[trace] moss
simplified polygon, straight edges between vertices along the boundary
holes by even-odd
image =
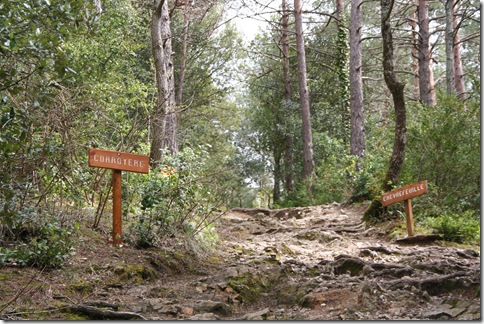
[[[381,201],[377,199],[374,199],[370,205],[366,210],[363,216],[363,220],[368,223],[372,223],[379,222],[382,218],[383,213],[384,209],[383,209]]]
[[[78,292],[85,295],[92,293],[94,290],[94,284],[87,281],[78,281],[80,282],[73,283],[68,285],[67,288],[69,290]]]
[[[292,284],[283,284],[275,293],[275,297],[278,304],[285,305],[295,305],[301,302],[304,296],[308,294],[312,287],[313,289],[314,284],[290,283]]]
[[[393,240],[404,237],[408,234],[407,233],[406,226],[405,226],[402,224],[401,224],[393,227],[387,234],[389,239]]]
[[[440,240],[435,242],[437,244],[444,247],[453,247],[463,249],[468,248],[473,249],[477,251],[480,251],[480,246],[478,245],[470,244],[466,243],[462,243],[447,241]]]
[[[314,266],[314,267],[309,268],[305,273],[306,276],[311,278],[312,277],[317,277],[321,275],[321,271],[319,267],[318,266]]]
[[[63,309],[62,312],[63,316],[62,320],[71,321],[84,321],[89,320],[91,319],[87,316],[85,316],[75,313],[68,309]]]
[[[151,266],[152,266],[157,270],[161,272],[165,272],[173,274],[178,274],[182,271],[191,272],[196,272],[201,270],[199,264],[199,258],[193,253],[183,251],[167,250],[157,250],[150,254],[147,259]]]
[[[233,250],[238,251],[245,255],[253,255],[254,253],[254,251],[252,250],[250,250],[240,246],[237,246],[233,248],[235,249]]]
[[[123,264],[115,266],[113,272],[118,276],[120,280],[124,281],[131,280],[138,282],[145,280],[151,281],[157,279],[158,275],[154,269],[147,267],[143,265],[138,265]]]
[[[262,294],[267,292],[271,292],[273,287],[278,281],[279,276],[280,275],[276,274],[245,273],[236,277],[235,277],[228,280],[228,284],[233,290],[239,294],[243,301],[250,302],[255,302],[261,298]]]
[[[245,274],[232,278],[228,280],[228,284],[233,290],[239,294],[244,301],[254,302],[260,298],[261,294],[265,289],[264,285],[253,275],[249,273],[245,273]]]

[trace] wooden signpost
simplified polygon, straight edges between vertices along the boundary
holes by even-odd
[[[408,236],[414,236],[413,212],[412,209],[411,198],[413,198],[427,193],[427,181],[426,180],[410,185],[405,186],[401,188],[391,191],[382,195],[382,205],[387,206],[397,202],[404,201],[406,217],[407,227]]]
[[[90,167],[97,167],[111,169],[113,170],[112,182],[113,190],[113,245],[118,245],[122,244],[122,196],[121,171],[125,171],[149,174],[149,156],[128,153],[96,149],[91,148],[89,151],[89,156],[88,163]]]

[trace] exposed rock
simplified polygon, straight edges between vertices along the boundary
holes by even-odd
[[[252,313],[246,314],[242,319],[242,320],[257,321],[263,320],[267,320],[269,315],[271,312],[269,308],[265,308],[265,309]]]
[[[469,258],[475,258],[479,257],[479,252],[473,249],[466,249],[462,251],[457,251],[457,253],[460,257]]]
[[[219,320],[220,318],[216,315],[212,313],[200,313],[202,314],[197,314],[188,318],[188,320],[202,321],[203,320]]]
[[[331,264],[333,266],[335,275],[339,275],[348,273],[352,276],[356,276],[360,275],[366,263],[365,261],[356,257],[342,257],[344,258],[339,258]]]
[[[175,305],[164,305],[157,311],[161,314],[170,315],[176,316],[182,307]]]
[[[320,321],[349,320],[418,320],[426,319],[459,320],[480,320],[480,248],[445,246],[438,241],[419,238],[395,242],[386,236],[395,223],[365,229],[361,219],[365,206],[331,205],[273,210],[260,208],[252,209],[239,209],[225,213],[214,226],[220,237],[212,257],[190,260],[191,255],[159,250],[132,250],[127,246],[122,249],[109,251],[96,265],[93,259],[82,254],[76,266],[92,263],[89,273],[62,287],[57,286],[51,290],[55,281],[47,276],[55,275],[55,270],[38,280],[39,288],[31,291],[45,295],[46,314],[56,314],[58,319],[80,319],[225,320],[316,320]],[[17,314],[38,313],[41,307],[26,308],[27,298],[10,305],[5,303],[16,295],[12,295],[2,302],[7,306],[0,315],[0,319],[17,319]],[[9,288],[10,279],[2,268],[2,275],[7,279],[0,289],[2,294],[10,289],[15,294],[18,287]],[[65,304],[74,300],[88,299],[88,293],[98,299],[86,302],[79,307]],[[132,253],[131,262],[125,258],[128,253]]]
[[[199,313],[212,313],[223,316],[228,316],[232,313],[231,312],[230,306],[224,303],[215,301],[207,300],[203,300],[205,301],[200,301],[195,305],[194,306],[195,311]]]

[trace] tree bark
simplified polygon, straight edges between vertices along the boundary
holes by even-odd
[[[190,21],[189,6],[188,0],[184,5],[183,12],[184,22],[182,34],[182,40],[180,58],[180,67],[179,76],[178,87],[176,95],[176,103],[179,108],[182,104],[183,96],[183,91],[185,75],[187,57],[188,37],[188,30]]]
[[[452,12],[453,39],[452,46],[453,44],[453,60],[454,82],[456,94],[459,99],[464,99],[466,90],[463,76],[464,74],[462,64],[461,54],[460,47],[459,26],[459,22],[455,14],[457,7]]]
[[[417,23],[418,19],[417,10],[412,13],[412,18],[410,23],[412,30],[412,40],[413,44],[412,49],[412,63],[413,85],[413,97],[415,101],[418,101],[420,97],[419,80],[418,46],[418,38]],[[415,4],[418,8],[418,1],[420,0],[415,0]]]
[[[302,121],[303,153],[303,175],[305,179],[310,177],[312,175],[314,167],[313,153],[312,134],[310,115],[310,109],[308,89],[307,84],[305,51],[303,30],[302,17],[302,5],[301,0],[294,0],[295,18],[298,65],[298,77],[300,101],[300,105]]]
[[[289,15],[287,8],[286,0],[282,0],[282,51],[284,75],[284,97],[285,107],[288,111],[291,106],[292,86],[290,70],[289,51],[289,39],[288,34],[289,26]],[[285,174],[284,178],[285,192],[290,193],[294,192],[295,184],[294,170],[293,153],[293,139],[290,128],[286,126],[286,133],[284,139],[284,170]]]
[[[384,78],[388,88],[392,95],[394,105],[395,117],[395,129],[393,150],[388,170],[382,186],[383,191],[387,191],[391,190],[393,185],[397,184],[404,160],[405,155],[406,137],[406,110],[404,94],[405,83],[399,82],[394,71],[393,54],[393,38],[391,29],[390,16],[394,0],[381,0],[382,15],[381,28],[383,43],[383,68]]]
[[[177,139],[178,127],[177,115],[175,109],[175,102],[174,83],[172,53],[171,39],[170,20],[167,0],[157,0],[155,3],[155,9],[152,18],[151,32],[152,40],[152,53],[155,65],[155,74],[157,89],[157,103],[151,121],[151,143],[150,158],[153,164],[162,160],[162,150],[167,148],[173,156],[178,153],[178,143]]]
[[[453,24],[453,10],[454,0],[444,0],[445,8],[446,23],[445,32],[445,44],[446,66],[446,71],[445,75],[446,83],[446,91],[448,95],[454,93],[454,77],[453,48],[454,41]]]
[[[431,67],[430,35],[429,26],[428,5],[428,0],[418,0],[418,13],[419,35],[418,41],[419,85],[420,101],[428,106],[435,106],[436,100],[434,85],[433,74]]]
[[[362,0],[352,0],[351,7],[350,32],[350,99],[351,121],[350,153],[360,158],[364,155],[365,144],[364,121],[363,85],[362,82],[362,61],[361,38],[362,12]]]
[[[281,188],[280,190],[281,176],[282,172],[281,171],[281,162],[282,152],[278,147],[274,147],[274,169],[273,173],[274,179],[273,196],[273,200],[274,204],[279,202],[281,198]]]
[[[398,183],[399,176],[403,166],[405,156],[406,136],[406,110],[404,94],[404,90],[405,84],[398,81],[394,70],[393,55],[393,40],[390,17],[393,6],[394,0],[381,0],[381,29],[383,48],[383,71],[385,82],[392,96],[394,105],[395,117],[395,128],[393,150],[390,160],[387,172],[381,187],[382,191],[385,192],[392,190],[394,185]],[[383,210],[379,196],[372,203],[365,212],[364,217],[364,221],[370,221],[377,220],[381,217]]]

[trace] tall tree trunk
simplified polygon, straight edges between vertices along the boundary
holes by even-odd
[[[419,76],[418,45],[418,41],[417,20],[418,22],[417,9],[412,14],[412,18],[410,23],[412,30],[412,40],[413,44],[412,49],[412,63],[413,85],[413,97],[415,101],[418,101],[420,97],[419,82]],[[418,0],[414,0],[417,7],[418,7]]]
[[[418,0],[418,13],[419,35],[418,49],[419,63],[419,79],[420,101],[428,106],[435,106],[436,100],[434,85],[433,74],[431,67],[430,33],[429,29],[428,0]]]
[[[445,5],[446,26],[445,29],[445,44],[446,66],[446,71],[445,75],[446,83],[446,93],[450,94],[454,93],[454,77],[453,48],[454,43],[453,20],[453,10],[454,0],[443,0]]]
[[[361,38],[362,16],[362,0],[352,0],[351,7],[350,32],[350,99],[351,121],[350,153],[360,158],[364,155],[365,144],[364,121],[363,89],[362,78],[362,61]]]
[[[393,150],[388,169],[381,187],[382,191],[385,192],[392,190],[394,185],[397,184],[404,163],[406,140],[406,110],[404,94],[404,90],[405,84],[398,81],[394,70],[393,55],[393,39],[390,18],[394,0],[381,0],[381,28],[383,48],[383,71],[385,82],[392,96],[394,105],[395,117],[395,129]],[[364,219],[368,221],[379,218],[383,211],[381,201],[377,197],[372,203],[365,212]]]
[[[301,0],[294,0],[295,19],[296,31],[297,52],[298,64],[298,78],[300,101],[300,105],[302,121],[303,156],[304,161],[303,164],[303,175],[305,179],[310,177],[312,175],[314,167],[313,153],[312,134],[310,115],[310,108],[306,72],[306,63],[302,17],[302,5]]]
[[[277,146],[276,148],[275,146],[273,156],[274,154],[274,170],[273,174],[274,178],[273,197],[273,202],[277,204],[280,200],[281,196],[281,187],[280,189],[281,177],[282,174],[281,169],[281,162],[282,152]]]
[[[185,74],[187,57],[188,37],[188,31],[190,20],[190,16],[189,14],[190,10],[189,3],[187,0],[184,5],[183,12],[184,22],[182,34],[182,40],[180,58],[180,67],[179,76],[178,87],[176,95],[176,102],[178,107],[180,107],[182,103],[183,97],[183,93]]]
[[[448,94],[455,93],[460,99],[464,99],[465,93],[465,85],[463,77],[463,71],[460,50],[460,41],[458,32],[459,28],[459,23],[455,13],[457,4],[455,0],[443,0],[445,7],[446,24],[445,33],[446,74],[446,90]]]
[[[342,122],[341,126],[343,142],[347,144],[351,132],[349,106],[350,108],[350,81],[348,75],[348,39],[344,9],[344,0],[336,0],[336,10],[335,15],[338,33],[337,34],[337,63],[336,61],[338,80],[339,78],[339,100],[341,112]]]
[[[178,154],[178,143],[177,139],[178,127],[177,115],[175,109],[175,99],[172,54],[171,39],[170,20],[167,0],[157,0],[155,4],[155,9],[152,18],[151,32],[152,40],[152,52],[156,70],[155,75],[157,87],[157,104],[151,120],[151,141],[150,158],[153,164],[162,160],[162,150],[168,148],[172,155]]]
[[[464,99],[466,90],[463,75],[464,75],[463,71],[461,55],[460,47],[459,26],[459,22],[455,13],[458,9],[454,7],[454,10],[452,11],[453,33],[453,60],[454,82],[456,94],[459,99]],[[455,5],[458,6],[458,4]]]
[[[289,51],[289,40],[288,36],[289,24],[289,14],[287,10],[287,5],[286,0],[282,0],[282,51],[284,75],[284,100],[286,109],[290,109],[291,105],[292,90],[292,86],[290,70]],[[284,139],[284,167],[285,175],[284,183],[286,192],[290,193],[294,192],[295,184],[293,154],[293,138],[290,129],[288,125]]]
[[[164,137],[165,145],[173,156],[178,154],[178,117],[176,109],[176,105],[174,73],[172,42],[170,14],[168,4],[168,0],[163,0],[164,2],[162,13],[162,22],[161,29],[162,27],[163,44],[166,69],[166,75],[168,87],[168,108],[165,115],[165,127],[164,131],[165,135]]]
[[[384,78],[388,88],[392,95],[393,99],[395,115],[395,129],[393,150],[388,170],[382,186],[383,191],[387,191],[391,190],[393,185],[397,184],[404,161],[406,141],[406,108],[404,94],[405,83],[399,82],[394,71],[393,54],[393,38],[391,28],[390,17],[393,6],[394,0],[381,0],[382,16],[381,25],[381,29],[383,41],[383,68]]]

